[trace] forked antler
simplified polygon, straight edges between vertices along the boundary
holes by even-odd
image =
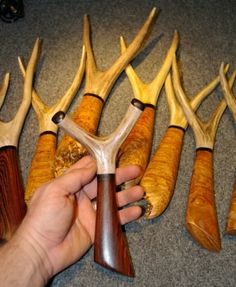
[[[1,163],[0,170],[1,177],[0,179],[1,191],[0,195],[2,199],[0,202],[1,218],[0,236],[4,239],[9,239],[17,228],[24,216],[26,211],[26,207],[24,201],[24,191],[18,165],[18,158],[17,149],[19,137],[25,118],[31,103],[32,85],[34,73],[38,58],[40,45],[40,41],[38,38],[35,44],[26,70],[26,74],[24,82],[23,100],[14,118],[8,122],[0,122],[0,159]]]
[[[178,101],[175,94],[171,77],[169,73],[165,82],[165,92],[170,112],[170,118],[168,127],[166,132],[149,163],[146,169],[143,177],[140,183],[140,185],[144,188],[147,202],[146,216],[149,220],[162,214],[169,204],[173,194],[177,178],[182,148],[183,141],[188,122]],[[218,76],[207,85],[197,94],[189,102],[193,110],[196,111],[201,103],[215,88],[219,83],[219,76]],[[226,66],[225,72],[229,69]]]
[[[228,106],[233,116],[235,123],[236,121],[236,100],[234,94],[233,96],[232,88],[233,84],[230,81],[233,78],[231,77],[229,81],[228,81],[223,71],[224,64],[222,62],[220,69],[220,76],[221,84],[224,96],[226,100]],[[226,226],[226,231],[227,233],[232,235],[236,235],[236,185],[235,183],[234,188],[234,189],[230,203],[229,209]],[[233,76],[235,80],[236,74],[236,70],[233,75]]]
[[[172,63],[173,57],[178,47],[179,39],[177,31],[175,31],[171,45],[167,53],[164,61],[159,71],[153,80],[149,83],[144,83],[139,77],[131,65],[128,65],[126,69],[126,73],[132,86],[134,97],[146,104],[144,112],[121,147],[119,152],[118,165],[120,167],[132,164],[139,165],[142,169],[143,174],[148,162],[151,150],[155,115],[155,110],[160,92],[164,83]],[[142,174],[138,179],[125,183],[124,186],[126,188],[139,182],[142,176]],[[122,53],[124,53],[126,49],[125,41],[121,37],[121,45]]]
[[[144,109],[144,104],[137,100],[133,99],[126,114],[118,127],[113,133],[108,136],[102,137],[97,137],[88,133],[63,113],[59,113],[54,116],[53,121],[59,124],[59,126],[67,132],[74,138],[79,141],[88,148],[88,149],[95,158],[97,162],[98,185],[97,204],[96,220],[95,243],[94,260],[99,264],[114,271],[118,272],[124,275],[133,277],[134,273],[132,264],[123,234],[121,229],[120,224],[116,199],[116,185],[115,180],[116,158],[117,153],[120,146],[125,139]]]
[[[105,71],[100,71],[97,67],[91,44],[89,19],[87,15],[84,16],[84,44],[87,52],[86,71],[86,80],[85,84],[84,95],[80,105],[73,115],[73,120],[89,132],[95,134],[98,126],[100,117],[104,103],[108,96],[110,91],[120,74],[135,56],[141,48],[149,33],[156,14],[156,8],[153,8],[147,19],[142,27],[139,31],[134,39],[127,49],[114,63],[110,68]],[[64,136],[58,147],[56,154],[54,166],[56,176],[60,175],[66,169],[84,155],[87,151],[80,143],[75,141],[68,136]]]
[[[37,93],[35,89],[33,89],[32,100],[33,107],[37,115],[38,120],[39,124],[39,136],[35,152],[32,160],[31,165],[27,179],[25,195],[25,200],[28,204],[35,190],[40,186],[54,177],[53,167],[56,149],[57,134],[58,126],[54,124],[51,120],[53,116],[56,112],[61,111],[66,112],[79,89],[84,74],[85,66],[86,55],[84,46],[83,45],[81,60],[79,67],[76,73],[72,83],[62,98],[56,103],[50,107],[45,104],[40,98]],[[23,63],[19,57],[19,63],[20,67],[23,77],[25,77],[25,69]]]
[[[222,115],[226,107],[226,103],[223,98],[219,104],[213,115],[208,122],[202,122],[192,109],[181,86],[176,57],[173,62],[173,81],[176,94],[195,136],[196,146],[196,155],[189,194],[186,215],[186,225],[189,232],[197,242],[205,248],[211,251],[220,251],[221,247],[221,243],[215,203],[213,181],[213,150],[215,137],[218,125]]]

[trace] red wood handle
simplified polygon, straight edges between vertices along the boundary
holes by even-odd
[[[96,262],[104,267],[112,270],[127,276],[134,277],[134,272],[128,249],[126,243],[121,227],[118,212],[116,201],[116,191],[115,174],[102,174],[98,176],[98,184],[97,207],[96,223],[95,240],[95,249],[94,258],[95,262]]]
[[[24,192],[22,183],[22,179],[19,171],[17,151],[15,146],[8,146],[0,149],[0,210],[1,222],[0,233],[1,238],[6,240],[10,239],[13,234],[21,222],[26,212],[26,206],[24,200]]]
[[[213,152],[210,150],[202,149],[198,149],[196,153],[196,157],[192,177],[188,201],[186,217],[186,222],[187,228],[190,233],[197,242],[205,248],[211,251],[220,251],[221,247],[221,243],[218,224],[215,202],[213,184]]]

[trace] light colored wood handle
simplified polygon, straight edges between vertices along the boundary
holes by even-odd
[[[145,197],[148,203],[148,207],[146,213],[146,217],[149,219],[159,216],[167,207],[172,197],[174,191],[178,170],[184,134],[184,130],[174,127],[169,127],[166,132],[164,136],[152,158],[145,172],[140,184],[144,189],[146,194]]]
[[[221,241],[219,231],[215,202],[213,186],[213,151],[205,149],[200,149],[196,151],[196,157],[192,177],[186,213],[186,223],[187,229],[195,240],[203,247],[210,251],[214,251],[218,252],[221,248]]]
[[[31,164],[27,180],[25,194],[25,200],[28,205],[30,200],[33,195],[35,190],[43,184],[53,179],[54,178],[53,167],[54,160],[56,148],[56,135],[52,133],[45,133],[41,135],[40,134],[37,144],[35,153],[33,158]]]
[[[227,220],[226,227],[226,233],[232,235],[236,235],[236,183],[235,181],[234,188],[234,189],[230,203],[230,206]]]
[[[155,116],[155,108],[151,106],[146,106],[144,111],[129,135],[124,142],[121,147],[119,152],[118,161],[118,167],[123,167],[129,165],[139,165],[144,173],[146,166],[147,166],[150,155],[152,143],[153,133],[154,120]],[[136,184],[141,180],[142,174],[138,179],[127,183],[125,187]]]
[[[73,120],[82,128],[91,134],[96,134],[97,129],[99,122],[103,106],[103,102],[100,98],[90,95],[85,95],[82,99],[80,104],[78,108],[72,116]],[[68,135],[64,135],[62,139],[57,148],[54,163],[54,173],[55,177],[56,177],[64,173],[64,171],[81,158],[88,153],[87,149],[81,144]]]

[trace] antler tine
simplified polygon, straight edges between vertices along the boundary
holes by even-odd
[[[64,112],[67,110],[79,88],[84,75],[86,56],[85,48],[83,45],[80,64],[72,83],[63,97],[55,104],[51,107],[48,107],[41,99],[34,88],[32,91],[32,104],[35,111],[39,119],[39,126],[40,134],[45,131],[49,131],[56,132],[58,128],[51,120],[52,115],[53,115],[59,110]],[[23,76],[25,77],[25,70],[24,65],[20,57],[18,57],[19,66]]]
[[[176,58],[176,56],[175,55],[173,61],[172,65],[173,79],[174,89],[176,93],[178,99],[185,113],[187,119],[189,123],[193,128],[193,130],[196,130],[202,133],[202,126],[201,122],[196,114],[195,114],[188,101],[188,99],[183,90],[181,85],[179,72],[178,69]]]
[[[220,78],[219,75],[208,84],[204,87],[203,88],[191,101],[191,105],[195,110],[198,107],[202,100],[214,90],[219,83],[220,82]],[[230,66],[231,65],[227,64],[224,69],[224,73],[227,73],[229,69]]]
[[[213,137],[216,133],[216,132],[218,125],[220,119],[223,113],[227,106],[227,103],[224,97],[218,105],[210,120],[209,121],[208,126],[212,128],[211,129],[210,131]],[[231,75],[227,85],[229,89],[230,91],[232,87],[235,79],[236,71],[234,71],[232,75]],[[224,73],[224,67],[223,69],[223,75]]]
[[[145,84],[140,78],[137,73],[132,66],[132,65],[129,64],[126,68],[126,70],[125,71],[130,81],[133,92],[135,98],[140,100],[141,101],[146,102],[144,90],[146,85]],[[122,37],[121,35],[120,40],[121,53],[123,53],[127,50],[127,46],[125,40],[123,36]]]
[[[45,105],[44,103],[39,96],[35,89],[33,87],[32,92],[32,104],[35,111],[38,116],[42,115],[40,111],[43,111],[44,107],[45,109]],[[20,70],[24,78],[26,76],[26,72],[25,67],[21,58],[22,57],[18,57],[18,62]]]
[[[152,24],[156,13],[156,8],[153,8],[147,19],[142,27],[137,34],[132,42],[128,47],[125,53],[121,54],[119,58],[115,62],[108,70],[102,72],[102,71],[97,70],[94,58],[91,67],[87,64],[86,67],[86,76],[85,93],[96,94],[105,100],[111,89],[114,83],[118,77],[121,72],[134,57],[141,48],[145,39],[149,33]],[[87,52],[89,54],[87,57],[92,59],[93,55],[92,52]],[[85,37],[88,41],[89,40],[88,36]],[[87,50],[87,45],[85,49]]]
[[[231,112],[233,116],[235,121],[236,121],[236,100],[234,96],[230,87],[230,83],[228,82],[224,73],[223,67],[224,69],[224,63],[222,63],[220,67],[220,80],[224,96],[224,97]],[[236,74],[236,70],[235,70],[231,77],[232,81],[234,80],[232,78],[236,79],[235,78]],[[233,86],[232,82],[231,85],[232,86]]]
[[[5,99],[6,94],[9,86],[10,74],[11,73],[6,73],[4,77],[3,82],[0,88],[0,110],[2,106]]]
[[[83,22],[83,41],[86,51],[87,55],[87,59],[86,68],[87,77],[92,77],[94,73],[98,72],[97,71],[97,67],[93,51],[91,41],[91,37],[89,16],[88,15],[84,15]]]
[[[78,90],[82,81],[84,75],[86,59],[86,50],[84,45],[83,44],[81,58],[78,70],[77,71],[72,83],[69,88],[65,94],[58,103],[57,103],[52,107],[56,107],[57,110],[66,111],[71,103],[71,102]],[[55,109],[54,112],[55,114]]]
[[[184,128],[184,129],[187,128],[188,122],[178,101],[176,98],[171,77],[172,76],[168,75],[165,84],[166,96],[167,100],[170,110],[170,125],[175,125],[177,124]],[[193,111],[196,111],[201,103],[205,97],[209,95],[216,87],[219,83],[220,80],[219,75],[204,87],[202,88],[200,92],[195,95],[189,102],[190,106],[192,107]],[[229,70],[229,65],[226,65],[224,71],[225,73]]]
[[[179,36],[177,31],[175,31],[171,45],[166,55],[164,62],[161,67],[156,76],[151,82],[147,84],[142,81],[141,80],[131,65],[127,65],[126,72],[128,77],[131,83],[134,94],[136,98],[146,103],[152,104],[152,105],[156,106],[156,104],[159,94],[171,65],[173,59],[173,55],[174,55],[178,47],[179,40]],[[122,54],[126,50],[126,46],[124,38],[120,36],[120,42]]]

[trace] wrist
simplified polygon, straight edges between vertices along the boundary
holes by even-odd
[[[36,287],[41,286],[45,286],[48,281],[52,275],[52,269],[49,261],[46,254],[41,248],[39,244],[26,236],[17,231],[14,237],[4,246],[0,252],[2,260],[0,258],[1,263],[2,275],[0,271],[0,279],[4,282],[3,286],[25,286],[23,287],[34,286]]]

